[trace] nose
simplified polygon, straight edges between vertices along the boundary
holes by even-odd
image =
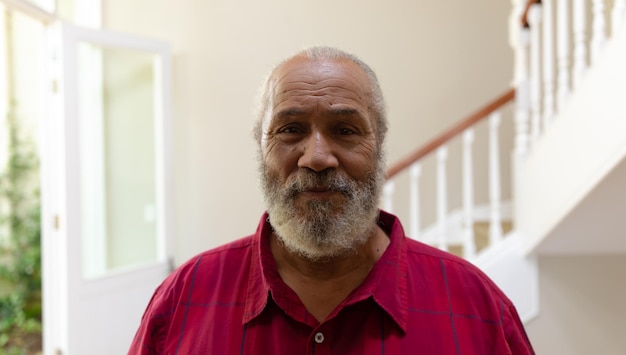
[[[338,168],[338,160],[327,137],[326,137],[320,132],[312,132],[306,139],[304,142],[303,152],[298,161],[298,168],[307,168],[312,170],[318,172],[331,168]]]

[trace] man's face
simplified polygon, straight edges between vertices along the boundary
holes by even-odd
[[[297,56],[281,66],[274,74],[268,111],[262,123],[261,156],[262,183],[271,223],[279,238],[288,249],[314,261],[340,255],[364,243],[375,225],[378,200],[383,179],[381,156],[377,143],[376,124],[369,107],[370,97],[368,78],[359,66],[347,60],[329,61],[315,61]]]

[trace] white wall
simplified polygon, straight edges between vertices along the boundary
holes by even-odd
[[[191,1],[139,0],[103,0],[104,26],[109,29],[157,38],[171,43],[174,56],[174,123],[177,262],[181,262],[197,252],[253,232],[264,207],[257,187],[256,148],[250,134],[257,89],[266,73],[281,59],[306,46],[321,44],[337,46],[360,56],[377,71],[388,102],[391,127],[387,144],[389,161],[393,162],[447,126],[507,89],[512,76],[513,57],[507,43],[510,2],[501,0],[449,1],[300,0],[233,1],[221,0]]]
[[[621,255],[587,256],[544,256],[539,258],[540,276],[540,315],[525,327],[537,354],[553,354],[586,355],[591,354],[614,355],[623,354],[626,347],[626,338],[624,334],[626,327],[626,288],[625,281],[626,253]]]

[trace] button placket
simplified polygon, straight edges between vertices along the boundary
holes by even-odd
[[[330,347],[332,340],[331,336],[332,336],[334,327],[328,323],[324,323],[319,326],[311,331],[309,339],[310,343],[310,355],[332,355]]]

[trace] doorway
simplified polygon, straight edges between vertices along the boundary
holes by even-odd
[[[20,129],[0,129],[0,166],[19,166],[24,172],[13,177],[11,187],[19,187],[20,193],[7,195],[26,196],[19,206],[26,206],[20,226],[31,226],[29,243],[12,241],[10,228],[0,223],[0,246],[6,245],[7,256],[0,255],[0,264],[13,268],[22,258],[31,261],[23,273],[33,296],[10,296],[11,291],[23,288],[0,281],[0,298],[4,289],[13,308],[23,313],[0,314],[0,331],[3,322],[12,322],[10,335],[0,336],[0,353],[33,354],[108,354],[125,352],[139,323],[142,311],[155,288],[170,273],[172,257],[172,187],[170,128],[170,54],[167,44],[154,40],[68,24],[54,4],[99,2],[95,0],[0,0],[0,26],[0,114]],[[0,211],[18,211],[17,204],[0,196]],[[89,18],[94,12],[83,6],[79,12]],[[35,311],[25,307],[32,299]]]
[[[44,51],[43,41],[45,28],[43,24],[20,12],[9,10],[0,3],[0,353],[13,354],[36,354],[42,350],[42,331],[41,254],[40,239],[41,233],[40,214],[39,143],[38,138],[39,125],[45,98],[42,94],[44,71],[43,65]]]

